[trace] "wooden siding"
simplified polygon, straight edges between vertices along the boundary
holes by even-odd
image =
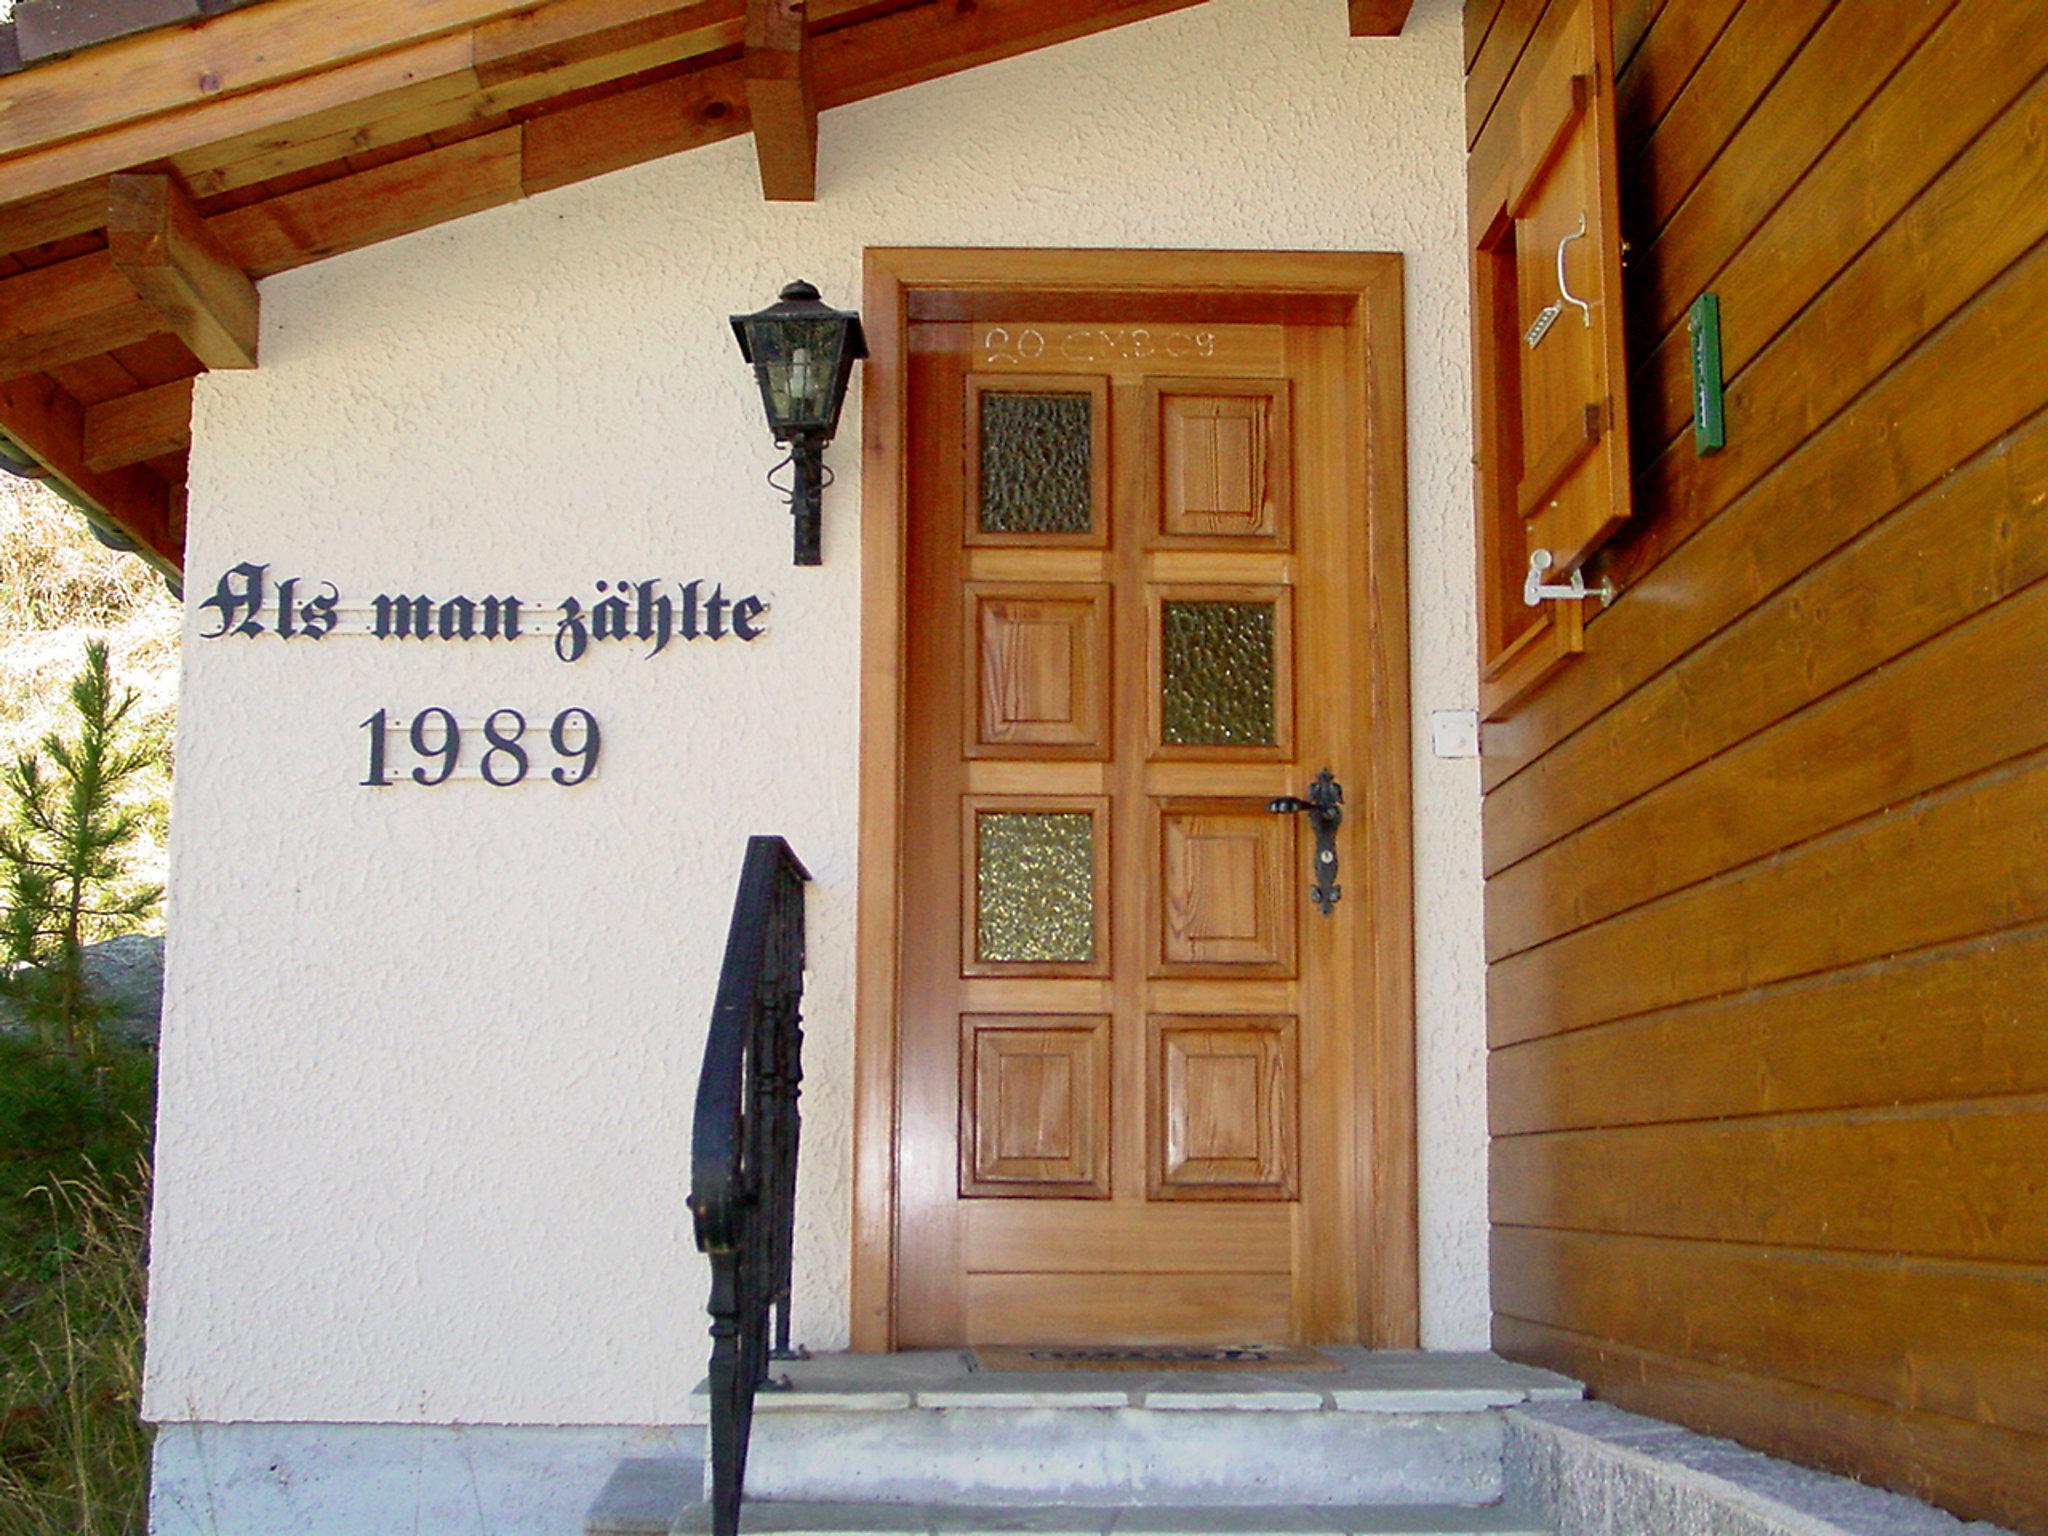
[[[1623,586],[1615,607],[1588,615],[1586,653],[1487,732],[1485,840],[1495,1338],[1501,1352],[1582,1376],[1601,1397],[2031,1532],[2048,1533],[2048,809],[2048,386],[2039,337],[2048,302],[2048,27],[2012,0],[1614,0],[1626,230],[1637,521],[1596,564]],[[1468,132],[1478,142],[1520,59],[1563,0],[1467,0]],[[1722,298],[1728,447],[1701,458],[1691,437],[1686,310],[1707,289]]]

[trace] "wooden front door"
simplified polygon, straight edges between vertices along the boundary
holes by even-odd
[[[1359,804],[1335,838],[1341,899],[1319,911],[1311,818],[1268,808],[1329,770],[1356,794],[1367,790],[1366,551],[1344,328],[1328,323],[1196,323],[1139,312],[1110,324],[1018,319],[911,324],[908,336],[901,970],[898,1044],[896,1337],[898,1343],[1339,1341],[1359,1337],[1360,1011],[1369,1007],[1369,909]]]

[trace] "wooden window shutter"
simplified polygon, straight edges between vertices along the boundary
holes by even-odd
[[[1543,582],[1562,586],[1629,516],[1630,497],[1612,21],[1608,0],[1553,0],[1471,149],[1469,184],[1473,264],[1483,717],[1497,719],[1583,648],[1583,602],[1564,599],[1524,600],[1533,554],[1548,551]]]

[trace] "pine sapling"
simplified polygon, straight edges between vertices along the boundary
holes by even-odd
[[[68,689],[77,732],[69,740],[55,732],[0,773],[8,818],[0,830],[0,961],[0,994],[9,997],[45,1045],[80,1055],[97,1055],[106,1008],[85,983],[86,946],[133,929],[157,911],[162,888],[134,881],[128,869],[143,818],[132,802],[132,784],[157,758],[153,745],[132,742],[129,717],[139,698],[134,690],[115,691],[104,641],[87,645],[85,667]]]

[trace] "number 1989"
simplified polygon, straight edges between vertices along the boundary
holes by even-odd
[[[528,741],[529,723],[519,710],[504,707],[489,713],[475,733],[483,738],[481,754],[476,760],[480,778],[493,787],[512,787],[544,767],[552,783],[569,788],[588,781],[597,766],[601,748],[601,727],[588,709],[573,707],[559,711],[546,730],[545,742]],[[447,783],[476,743],[450,710],[435,706],[417,713],[408,724],[382,708],[360,724],[368,734],[368,773],[359,783],[366,787],[393,787],[402,771],[388,762],[390,732],[402,727],[416,765],[409,768],[409,779],[427,788]]]

